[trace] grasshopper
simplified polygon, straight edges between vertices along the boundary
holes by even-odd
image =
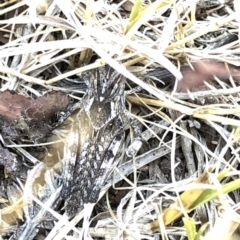
[[[125,78],[108,66],[104,66],[99,68],[82,73],[82,77],[87,86],[87,90],[82,99],[81,108],[74,121],[67,137],[64,150],[63,169],[63,181],[62,196],[65,200],[65,204],[66,214],[70,217],[74,216],[78,212],[83,209],[84,204],[89,203],[96,203],[99,197],[99,194],[106,181],[113,170],[120,160],[124,149],[124,141],[125,137],[124,124],[125,100]]]

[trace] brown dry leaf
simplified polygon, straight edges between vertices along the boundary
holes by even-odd
[[[4,138],[16,139],[23,138],[33,141],[41,138],[51,131],[51,123],[55,120],[58,113],[65,110],[69,103],[69,99],[67,94],[62,92],[51,92],[44,95],[35,99],[30,97],[26,97],[11,91],[5,91],[0,93],[0,125],[2,134]]]
[[[236,76],[240,74],[239,71],[235,72],[231,72],[225,67],[223,63],[217,63],[205,61],[199,61],[193,64],[195,70],[187,70],[183,73],[183,77],[182,79],[178,81],[178,90],[183,91],[187,91],[187,89],[191,90],[200,88],[200,87],[204,86],[204,81],[210,81],[214,75],[215,76],[224,80],[230,76],[230,74]]]

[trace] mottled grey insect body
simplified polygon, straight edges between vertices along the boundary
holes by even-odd
[[[108,123],[125,109],[125,96],[124,98],[125,83],[122,76],[107,65],[98,69],[82,73],[82,77],[87,85],[88,89],[87,93],[83,98],[83,107],[86,111],[94,128],[95,129],[99,129]]]
[[[75,140],[67,140],[64,159],[63,188],[63,197],[65,201],[66,214],[70,217],[74,216],[83,207],[85,203],[95,203],[98,199],[100,191],[115,167],[121,158],[123,152],[124,142],[124,125],[125,97],[124,93],[125,85],[125,81],[123,77],[108,66],[88,71],[83,73],[82,76],[88,87],[87,91],[83,98],[82,104],[83,108],[79,113],[68,136]],[[78,144],[78,148],[76,152],[76,144]]]

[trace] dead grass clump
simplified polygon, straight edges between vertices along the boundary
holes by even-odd
[[[51,91],[61,91],[68,94],[71,99],[68,108],[54,112],[57,117],[46,124],[53,133],[32,139],[23,138],[21,134],[13,137],[1,136],[0,178],[1,194],[0,202],[1,210],[0,230],[2,239],[98,239],[230,239],[238,235],[239,221],[239,133],[240,122],[239,91],[239,11],[240,7],[238,1],[161,1],[78,1],[74,0],[54,1],[17,1],[13,0],[0,3],[1,28],[0,33],[0,55],[1,91],[10,90],[29,98],[38,98]],[[73,103],[79,102],[87,87],[81,79],[81,72],[105,65],[109,65],[127,78],[127,90],[138,86],[142,89],[126,96],[126,108],[138,122],[141,130],[140,138],[135,136],[131,129],[126,125],[126,152],[121,163],[116,168],[101,192],[97,205],[86,205],[84,210],[70,220],[65,216],[61,196],[61,173],[65,170],[61,164],[71,124],[76,120],[72,107]],[[19,131],[30,130],[27,119]],[[5,103],[9,110],[15,109],[10,99]],[[19,118],[29,116],[23,113],[26,109],[17,114]],[[21,164],[16,168],[11,167],[8,162]],[[13,130],[16,122],[12,121]]]

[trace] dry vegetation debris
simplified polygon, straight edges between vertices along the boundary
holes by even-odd
[[[79,239],[84,232],[84,239],[229,239],[237,236],[239,225],[239,142],[240,126],[239,43],[240,1],[173,0],[165,1],[99,1],[55,0],[22,1],[12,0],[0,2],[0,64],[1,80],[0,109],[1,139],[0,175],[1,239]],[[141,141],[126,126],[126,155],[102,190],[99,202],[95,205],[92,215],[82,221],[85,212],[77,213],[74,219],[68,220],[65,215],[60,193],[63,151],[67,133],[75,118],[72,107],[73,103],[80,101],[87,87],[81,79],[81,72],[102,66],[105,62],[128,79],[127,88],[140,86],[142,90],[127,96],[126,106],[131,114],[137,119],[142,130]],[[85,213],[91,210],[86,207]]]

